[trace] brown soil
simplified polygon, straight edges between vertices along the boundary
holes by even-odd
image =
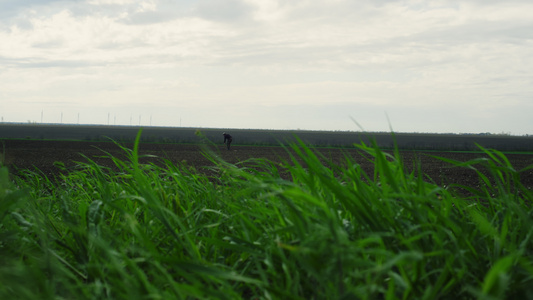
[[[8,167],[14,175],[22,169],[38,169],[48,176],[53,177],[59,174],[61,170],[54,162],[63,162],[67,169],[75,168],[76,161],[87,162],[86,156],[103,166],[114,167],[113,163],[106,152],[120,159],[126,159],[124,150],[112,142],[43,141],[35,140],[5,140],[0,143],[0,163]],[[454,167],[431,156],[445,157],[459,161],[465,161],[487,156],[479,153],[401,151],[401,155],[406,167],[411,169],[418,163],[423,173],[440,185],[461,184],[473,187],[477,186],[481,183],[472,169]],[[198,145],[170,144],[146,144],[139,145],[139,155],[154,155],[158,158],[143,158],[141,162],[150,162],[159,163],[165,158],[173,163],[184,163],[201,171],[208,172],[205,167],[214,166],[203,154],[202,146]],[[212,148],[213,153],[229,163],[236,164],[252,158],[263,158],[276,162],[289,161],[290,156],[287,150],[281,147],[233,146],[229,152],[222,144]],[[328,159],[338,164],[343,164],[345,155],[348,155],[368,173],[372,175],[373,165],[368,155],[362,154],[360,150],[354,149],[314,148]],[[533,163],[533,155],[527,154],[505,154],[516,170],[520,170]],[[533,188],[533,170],[528,170],[520,173],[522,183],[529,188]],[[124,147],[132,149],[133,145],[125,143]]]

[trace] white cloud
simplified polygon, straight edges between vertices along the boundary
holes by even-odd
[[[41,111],[43,107],[67,105],[73,110],[80,106],[94,113],[127,106],[132,115],[149,109],[155,114],[169,114],[173,111],[197,112],[197,126],[226,121],[217,111],[223,111],[240,116],[235,122],[235,127],[277,127],[267,125],[273,114],[281,127],[324,129],[348,129],[349,118],[339,122],[316,112],[323,111],[329,116],[343,113],[342,109],[359,107],[380,122],[386,122],[380,117],[386,109],[394,122],[396,114],[438,111],[456,112],[465,133],[483,126],[519,133],[528,132],[524,125],[513,127],[512,108],[519,115],[531,107],[533,58],[530,54],[533,47],[533,22],[529,13],[533,8],[531,1],[352,1],[344,0],[328,1],[214,0],[192,1],[150,0],[140,1],[117,0],[93,0],[89,1],[4,1],[0,7],[0,50],[0,103],[34,103],[30,106],[8,108],[13,116],[26,109]],[[413,113],[410,117],[402,118],[401,130],[449,131],[438,119],[433,124]],[[499,111],[507,111],[494,126],[485,116],[496,116]],[[276,109],[302,111],[302,113],[276,113]],[[252,112],[262,108],[270,118]],[[473,127],[468,117],[478,120]],[[305,114],[312,115],[315,120],[308,121]],[[176,125],[170,116],[166,122]]]
[[[139,2],[135,0],[89,0],[88,3],[88,4],[93,5],[126,5],[133,4],[137,2]]]

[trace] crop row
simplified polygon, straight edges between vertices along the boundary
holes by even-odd
[[[276,130],[205,128],[145,127],[142,142],[168,143],[198,143],[205,139],[217,143],[222,141],[222,132],[228,131],[233,137],[234,144],[247,145],[268,145],[289,144],[296,141],[296,136],[308,145],[326,147],[350,147],[355,143],[375,141],[379,147],[391,149],[396,145],[401,149],[469,151],[478,149],[477,144],[487,148],[503,151],[533,151],[533,137],[527,136],[514,136],[481,134],[477,135],[467,134],[437,134],[366,132],[338,131]],[[38,124],[15,124],[5,123],[0,125],[0,138],[69,140],[101,141],[109,138],[117,141],[133,141],[140,128],[135,126],[68,125]]]

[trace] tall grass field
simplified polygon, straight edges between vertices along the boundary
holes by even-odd
[[[480,184],[475,187],[440,187],[418,169],[405,166],[398,151],[387,153],[372,145],[356,145],[375,166],[373,173],[365,173],[354,159],[347,155],[342,165],[332,164],[301,142],[288,147],[293,159],[282,163],[258,159],[232,165],[219,159],[215,150],[205,149],[205,155],[213,161],[212,173],[201,172],[184,164],[140,164],[138,150],[140,131],[134,149],[123,148],[128,158],[121,160],[112,156],[116,169],[102,167],[87,157],[74,169],[49,179],[37,170],[26,170],[18,176],[11,176],[6,167],[0,167],[0,299],[533,299],[533,193],[521,183],[520,176],[532,167],[517,171],[500,151],[482,149],[489,158],[462,162],[447,160],[451,167],[476,169]]]

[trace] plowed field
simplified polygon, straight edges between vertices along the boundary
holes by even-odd
[[[56,166],[54,162],[63,162],[67,169],[75,167],[75,161],[87,161],[82,155],[86,156],[101,165],[113,167],[112,161],[105,152],[122,159],[124,158],[124,151],[114,143],[108,142],[40,141],[36,140],[5,140],[0,142],[0,163],[8,167],[14,175],[21,169],[38,169],[48,176],[53,177],[60,173],[60,168]],[[402,157],[407,168],[412,168],[416,160],[420,164],[422,171],[435,182],[440,185],[447,185],[456,183],[474,187],[480,184],[474,171],[464,168],[452,167],[447,163],[431,157],[436,156],[449,158],[460,161],[465,161],[486,156],[482,153],[438,152],[401,151]],[[141,161],[158,163],[163,158],[175,163],[185,163],[196,168],[200,171],[210,173],[205,168],[213,165],[202,153],[202,147],[198,145],[170,144],[152,144],[146,143],[139,146],[140,155],[149,154],[159,158],[145,158]],[[264,158],[278,163],[290,159],[287,150],[281,147],[233,146],[230,152],[221,144],[212,149],[214,153],[229,163],[238,163],[253,158]],[[354,149],[317,148],[313,150],[320,152],[329,160],[339,163],[343,162],[345,155],[350,155],[366,172],[373,172],[373,163],[360,150]],[[507,157],[516,170],[520,170],[533,163],[533,155],[527,154],[507,154]],[[528,187],[533,189],[533,169],[521,173],[521,182]],[[131,149],[134,145],[128,144],[123,145]]]

